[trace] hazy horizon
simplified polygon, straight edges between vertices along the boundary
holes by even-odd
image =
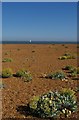
[[[6,3],[2,3],[2,17],[3,21],[2,26],[2,40],[5,41],[27,41],[31,39],[33,41],[48,41],[46,40],[53,41],[77,41],[77,3],[75,2],[56,2],[39,2],[41,3],[33,2],[12,2],[14,3],[8,2],[4,2]]]

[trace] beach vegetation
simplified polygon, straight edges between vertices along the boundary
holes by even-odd
[[[56,79],[62,80],[66,78],[65,74],[63,73],[65,72],[60,71],[59,72],[51,73],[46,76],[46,78],[54,79],[58,80]]]
[[[12,69],[10,68],[6,68],[2,70],[2,78],[7,78],[12,77]]]
[[[66,53],[64,54],[57,59],[63,60],[66,59],[75,59],[75,56],[72,55],[68,53]]]
[[[21,69],[16,72],[16,77],[20,77],[21,78],[25,81],[23,82],[28,82],[32,80],[32,75],[31,75],[29,71],[28,73],[28,71],[24,69]]]
[[[58,59],[63,60],[68,58],[65,56],[60,56]]]
[[[4,62],[12,62],[14,60],[11,58],[5,58],[1,61]]]
[[[69,70],[69,74],[70,72],[69,76],[72,77],[77,78],[74,80],[78,79],[79,69],[79,67],[74,67],[69,65],[64,68],[62,69],[67,70]]]
[[[77,111],[77,102],[76,98],[75,93],[74,91],[70,89],[65,89],[65,88],[60,91],[61,92],[55,91],[50,91],[47,93],[40,96],[36,96],[35,98],[35,96],[30,100],[29,105],[30,110],[33,115],[36,115],[42,118],[56,118],[60,116],[62,113],[62,117],[64,114],[65,119],[66,118],[72,114],[73,112]]]
[[[73,66],[69,65],[68,65],[64,67],[64,70],[72,70],[73,68]]]
[[[73,72],[69,75],[72,77],[77,77],[77,73],[75,72]]]

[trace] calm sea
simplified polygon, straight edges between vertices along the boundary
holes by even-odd
[[[1,44],[78,44],[79,42],[75,42],[69,41],[71,42],[63,41],[30,41],[32,42],[26,41],[1,41],[3,42],[0,41]]]

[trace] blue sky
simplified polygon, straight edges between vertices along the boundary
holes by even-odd
[[[1,0],[4,2],[72,2],[72,0],[63,0],[65,1],[61,0]],[[73,0],[73,2],[77,2],[79,0]]]
[[[28,39],[35,40],[44,40],[61,41],[76,41],[77,39],[77,3],[75,2],[54,2],[50,3],[46,2],[15,2],[9,3],[11,2],[5,2],[2,7],[3,13],[2,11],[3,19],[2,28],[3,40],[23,40],[30,40]]]

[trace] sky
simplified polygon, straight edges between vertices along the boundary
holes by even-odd
[[[22,1],[27,2],[57,2],[55,1],[59,2],[61,1],[62,2],[73,2],[71,1],[76,2],[79,0],[1,0],[4,2],[8,2],[6,1],[13,2],[24,2]]]
[[[2,3],[2,34],[3,40],[14,41],[12,40],[19,41],[26,41],[31,39],[32,40],[40,40],[45,41],[43,40],[62,41],[76,41],[77,39],[77,3],[75,2],[6,2]]]

